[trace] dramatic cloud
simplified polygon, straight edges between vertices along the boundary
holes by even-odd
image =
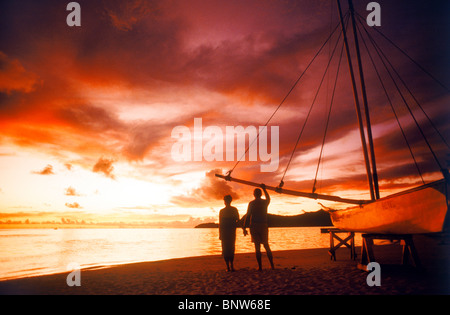
[[[111,130],[119,131],[124,128],[123,124],[117,119],[114,114],[104,108],[83,104],[74,104],[74,106],[61,108],[59,115],[66,124],[84,132],[105,132]]]
[[[126,146],[125,144],[122,152],[124,156],[131,160],[141,160],[146,157],[150,150],[158,145],[160,141],[170,135],[170,131],[167,126],[159,123],[154,123],[147,122],[145,123],[138,123],[130,127],[128,135],[129,137]],[[172,128],[171,123],[168,127]]]
[[[209,208],[220,202],[226,193],[236,198],[252,193],[247,188],[215,178],[213,170],[229,170],[237,161],[173,161],[171,150],[175,140],[170,137],[175,126],[185,126],[192,130],[194,118],[202,118],[204,129],[210,126],[224,129],[228,126],[263,126],[312,59],[329,34],[339,23],[335,1],[316,0],[286,1],[258,0],[173,0],[169,1],[131,0],[86,1],[82,3],[82,27],[68,27],[66,3],[54,0],[0,1],[0,158],[4,169],[15,170],[21,157],[24,165],[32,165],[26,157],[53,164],[31,174],[51,175],[55,182],[65,175],[57,189],[75,197],[78,192],[68,184],[79,187],[85,173],[93,177],[91,192],[98,190],[95,172],[110,179],[132,177],[144,183],[154,183],[164,187],[165,201],[178,211],[180,206]],[[340,27],[268,124],[279,127],[279,169],[269,173],[260,172],[262,161],[241,161],[232,176],[276,186],[281,180],[307,116],[308,120],[284,180],[287,188],[311,191],[316,176],[320,192],[342,193],[366,189],[363,159],[347,63],[343,54],[336,90],[332,95],[342,44],[342,36],[327,74],[323,74],[339,35]],[[379,0],[382,10],[382,26],[368,30],[395,67],[441,134],[449,142],[449,93],[376,32],[381,31],[448,87],[450,47],[444,39],[449,37],[448,4],[446,0],[437,0],[431,5],[425,1],[410,1],[406,4],[396,1]],[[361,49],[380,177],[386,190],[421,182],[362,40]],[[372,56],[404,130],[424,177],[429,180],[437,177],[438,168],[385,69],[374,50]],[[401,87],[443,167],[449,152],[405,87],[397,81]],[[370,49],[371,43],[362,27],[367,13],[364,1],[355,1],[355,9],[362,17],[361,32]],[[333,105],[318,173],[317,168],[332,96]],[[147,206],[151,203],[143,195],[142,201],[122,200],[120,206]],[[84,209],[97,208],[103,195],[99,193],[91,204],[83,201]],[[13,171],[8,177],[2,175],[0,185],[7,188],[15,179]],[[52,200],[41,200],[35,208],[47,204],[62,204]],[[1,152],[17,152],[17,159]],[[323,83],[316,100],[315,95],[323,77]],[[315,98],[315,103],[309,116],[309,109]],[[192,134],[192,150],[196,135]],[[202,180],[198,174],[206,174]]]
[[[234,200],[238,200],[239,196],[226,181],[224,181],[215,177],[215,174],[222,174],[222,170],[218,169],[207,171],[204,178],[199,187],[192,190],[186,195],[176,196],[170,200],[175,204],[180,205],[186,207],[199,207],[213,203],[217,202],[217,200],[223,200],[224,195],[231,195]]]
[[[120,30],[124,31],[128,31],[132,29],[134,25],[151,14],[152,15],[156,15],[158,12],[160,4],[154,1],[136,0],[130,1],[109,1],[107,5],[106,11],[111,20],[112,24]]]
[[[35,86],[38,82],[38,76],[35,74],[27,71],[20,62],[19,60],[15,59],[8,58],[6,54],[0,51],[0,92],[5,92],[9,94],[13,91],[18,91],[28,93],[34,90]]]
[[[115,168],[111,165],[114,163],[114,160],[101,157],[94,166],[92,170],[93,172],[102,173],[107,177],[112,178],[110,179],[115,179],[115,175],[112,173],[114,169]]]
[[[82,207],[76,202],[72,202],[74,203],[65,203],[65,206],[69,208],[78,209],[82,209]]]
[[[66,188],[65,191],[65,195],[68,196],[80,196],[80,194],[76,192],[76,189],[70,186],[71,187]]]
[[[44,226],[49,225],[55,227],[61,224],[66,225],[75,225],[87,227],[93,227],[102,226],[114,228],[115,227],[146,227],[150,228],[159,227],[178,227],[191,228],[201,223],[212,222],[216,221],[218,217],[208,217],[200,218],[187,214],[172,215],[158,214],[135,215],[131,213],[121,216],[119,220],[115,215],[100,215],[86,212],[66,210],[63,215],[59,212],[28,212],[0,213],[0,224],[32,224],[37,227],[41,224]]]
[[[47,165],[45,168],[40,171],[33,171],[32,173],[40,175],[54,175],[55,173],[53,171],[53,166],[51,165]]]

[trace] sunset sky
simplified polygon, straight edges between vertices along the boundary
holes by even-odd
[[[239,157],[231,161],[175,161],[171,150],[178,141],[171,134],[176,126],[185,126],[193,132],[195,118],[201,118],[203,127],[216,126],[225,132],[226,126],[263,126],[339,21],[335,1],[301,0],[190,0],[144,1],[101,0],[77,1],[81,7],[81,27],[69,27],[66,23],[68,1],[39,1],[7,0],[0,3],[0,216],[1,222],[115,223],[120,222],[147,226],[190,227],[202,222],[216,221],[225,194],[232,194],[242,217],[252,196],[252,188],[217,180],[214,173],[225,173],[233,167]],[[377,1],[381,7],[381,26],[376,28],[391,39],[444,85],[450,87],[450,43],[449,1]],[[367,200],[369,195],[347,64],[344,51],[318,178],[317,192]],[[361,44],[382,196],[422,182],[362,42]],[[279,126],[279,168],[272,172],[261,172],[262,160],[240,162],[232,176],[275,186],[279,183],[338,37],[337,31],[287,100],[270,121],[269,126]],[[308,191],[312,189],[342,46],[340,41],[285,179],[285,188]],[[449,144],[449,93],[371,28],[366,27],[394,65],[435,126]],[[441,178],[439,170],[375,52],[374,59],[393,102],[425,182]],[[289,215],[320,209],[319,201],[272,194],[271,213]],[[442,166],[447,168],[450,152],[406,91],[409,101]],[[367,1],[355,0],[355,9],[365,18]],[[331,202],[320,202],[329,207],[343,207]],[[341,1],[346,12],[347,1]],[[215,152],[224,157],[226,152]]]

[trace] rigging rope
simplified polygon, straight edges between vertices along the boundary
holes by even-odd
[[[318,161],[315,177],[313,186],[312,191],[312,193],[315,193],[316,189],[317,178],[324,147],[330,120],[335,93],[339,74],[340,67],[342,59],[343,53],[344,43],[342,43],[342,45],[339,60],[337,67],[336,76],[332,94],[330,104],[330,108],[329,110],[325,128],[324,135]]]
[[[435,161],[441,170],[443,169],[440,162],[425,135],[417,120],[410,107],[393,76],[389,70],[388,67],[381,56],[381,54],[389,64],[393,72],[399,77],[401,76],[399,74],[390,62],[384,53],[375,41],[370,37],[372,44],[375,48],[375,50],[386,69],[386,70],[394,84],[403,102],[408,110],[416,125],[425,142]]]
[[[368,32],[364,25],[365,19],[355,11],[357,18],[356,20],[361,24],[391,80],[414,121],[435,161],[442,171],[443,169],[433,149],[427,139],[425,135],[405,97],[396,81],[399,79],[429,122],[445,144],[450,148],[448,143],[439,131],[409,88],[374,39]],[[227,176],[231,176],[231,174],[246,155],[251,147],[259,138],[261,133],[267,126],[304,76],[323,49],[333,36],[338,28],[340,23],[339,22],[319,49],[276,108],[263,127],[259,131],[257,135],[247,147],[245,151],[235,164],[232,169],[228,171]],[[400,121],[373,58],[362,35],[360,28],[356,25],[367,51],[379,80],[393,112],[404,139],[407,145],[423,183],[424,180],[417,162]],[[307,122],[313,108],[319,92],[332,60],[342,33],[340,33],[318,88],[292,152],[279,184],[278,188],[282,188],[285,182],[283,182],[305,128]],[[342,48],[338,66],[327,120],[313,187],[313,193],[315,192],[319,167],[322,159],[323,150],[327,133],[339,71],[343,50]],[[450,91],[450,89],[417,62],[391,40],[376,28],[372,28],[379,34],[402,53],[422,71],[447,91]],[[348,24],[349,18],[349,12],[347,12],[343,19],[347,19],[346,24]],[[398,79],[395,79],[391,71],[396,75]],[[386,62],[390,65],[390,70]]]
[[[409,59],[418,67],[431,78],[447,91],[450,92],[450,88],[449,88],[434,76],[411,57],[403,50],[390,39],[380,31],[376,28],[373,29],[389,42],[403,54]],[[365,22],[365,18],[360,15],[359,13],[355,11],[360,20],[364,20]]]
[[[339,22],[334,29],[316,53],[312,60],[311,60],[307,66],[298,78],[285,96],[272,114],[267,121],[264,126],[264,128],[261,128],[258,133],[256,138],[247,146],[246,150],[243,154],[237,161],[233,168],[227,172],[227,176],[230,176],[233,171],[247,154],[251,146],[258,140],[261,133],[267,126],[272,119],[289,96],[300,81],[306,72],[315,60],[325,46],[332,37],[336,31],[339,27]]]
[[[420,177],[423,184],[425,184],[423,177],[417,162],[403,128],[400,123],[399,119],[396,112],[383,81],[372,56],[361,31],[357,24],[357,28],[372,64],[373,67],[377,75],[379,81],[382,87],[389,104],[392,110],[403,137],[408,148],[411,156],[413,160]],[[364,24],[362,24],[362,27],[366,33],[366,34],[370,40],[372,38],[366,29]]]
[[[391,66],[391,67],[394,71],[404,86],[415,102],[429,122],[432,127],[439,136],[444,144],[449,148],[450,148],[450,146],[439,130],[425,111],[420,103],[410,89],[402,78],[395,69],[389,60],[385,57],[387,61]],[[408,55],[408,58],[412,60],[421,70],[426,71],[423,67],[422,67],[410,57]],[[430,76],[439,84],[445,88],[447,88],[430,74],[427,71],[426,73]],[[358,22],[364,26],[365,25],[360,21]],[[365,30],[367,34],[368,34],[367,30],[364,28]],[[397,47],[400,51],[401,49]],[[402,53],[407,54],[402,51]],[[377,31],[380,33],[382,32]]]
[[[342,34],[343,33],[340,33],[328,62],[324,73],[321,79],[320,83],[306,117],[304,123],[298,136],[294,147],[289,160],[286,167],[278,187],[282,188],[284,184],[284,179],[286,175],[288,169],[291,163],[299,142],[301,138],[310,115],[313,108],[318,95],[325,77],[329,68],[330,64],[335,52]]]
[[[378,33],[396,48],[404,55],[409,59],[420,69],[425,73],[439,85],[444,88],[448,92],[450,92],[450,89],[423,67],[403,50],[379,30],[375,28],[375,31]],[[401,81],[422,112],[429,122],[430,124],[439,136],[444,144],[450,149],[450,145],[442,134],[425,111],[420,103],[408,87],[404,81],[394,68],[394,70]],[[363,27],[366,33],[370,36],[364,26],[365,20],[362,16],[358,14],[358,21]],[[385,59],[391,64],[387,58]],[[392,69],[394,67],[391,65]]]

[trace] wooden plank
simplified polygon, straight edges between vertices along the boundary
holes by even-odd
[[[350,249],[350,256],[351,260],[356,258],[356,254],[354,244],[354,233],[352,232],[344,231],[337,229],[330,229],[329,234],[330,232],[330,249],[328,252],[330,255],[332,260],[336,260],[336,250],[343,246],[344,246]],[[343,239],[337,235],[339,233],[346,233],[349,235]],[[335,245],[334,239],[335,241],[335,239],[339,242]]]
[[[381,239],[400,240],[402,245],[402,265],[409,265],[409,259],[411,258],[417,270],[423,269],[414,244],[413,239],[411,234],[401,234],[403,235],[395,234],[388,235],[386,234],[362,234],[363,241],[362,246],[361,260],[357,267],[362,270],[367,271],[367,265],[371,262],[375,261],[373,250],[374,243],[373,242],[374,239]]]
[[[336,261],[336,256],[335,252],[334,239],[333,233],[334,232],[330,231],[330,247],[329,254],[331,255],[331,259],[335,261]]]
[[[363,270],[367,270],[367,265],[371,262],[375,261],[373,250],[373,239],[370,234],[363,234],[362,237],[363,239],[361,253],[361,260],[359,265],[358,263],[358,268]]]
[[[265,185],[266,189],[274,191],[279,193],[284,194],[302,197],[313,199],[318,199],[339,202],[351,204],[360,205],[371,202],[367,200],[357,200],[353,199],[343,198],[336,196],[320,194],[303,192],[286,189],[273,186]],[[227,175],[215,174],[216,177],[221,178],[227,181],[231,181],[250,186],[261,187],[261,184],[245,180],[234,178]]]
[[[402,259],[402,265],[408,265],[409,263],[409,258],[411,258],[414,265],[417,269],[421,269],[422,267],[420,260],[411,235],[407,235],[403,240]]]

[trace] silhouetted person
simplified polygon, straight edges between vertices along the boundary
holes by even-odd
[[[237,224],[239,220],[239,214],[236,208],[231,206],[232,196],[227,194],[224,198],[225,208],[221,209],[219,213],[219,237],[221,241],[222,245],[222,254],[226,263],[227,271],[234,271],[234,267],[233,265],[235,249],[236,234],[236,230]]]
[[[266,189],[264,184],[261,184],[261,188],[263,189],[266,199],[261,198],[262,194],[261,189],[257,188],[254,191],[254,195],[255,199],[249,203],[248,209],[243,227],[244,231],[244,235],[247,235],[246,227],[250,226],[250,232],[252,240],[255,246],[256,259],[257,259],[259,270],[262,270],[261,253],[260,245],[263,244],[272,269],[274,269],[273,258],[268,242],[268,215],[267,217],[268,206],[270,202],[270,197]]]

